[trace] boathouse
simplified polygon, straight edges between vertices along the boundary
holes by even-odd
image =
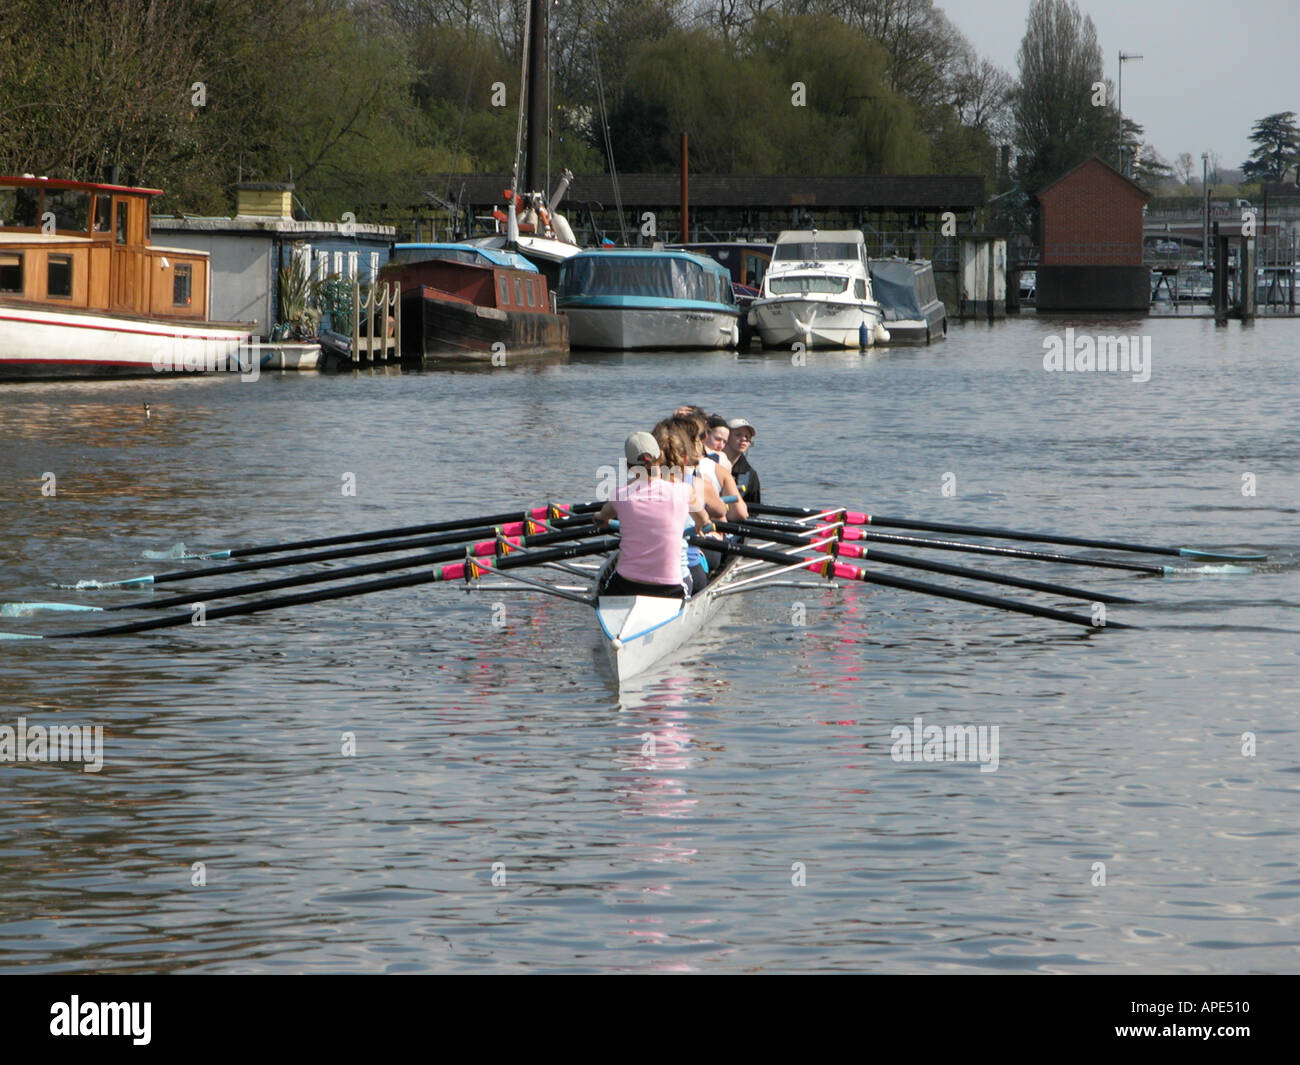
[[[1037,270],[1037,307],[1039,311],[1147,311],[1150,300],[1150,274],[1143,262],[1143,209],[1150,197],[1143,188],[1097,157],[1092,156],[1036,193],[1040,207],[1039,232],[1040,261]]]
[[[279,273],[294,254],[307,255],[314,278],[334,276],[365,281],[376,278],[387,261],[397,231],[392,227],[348,221],[330,222],[295,220],[292,208],[293,184],[248,182],[237,185],[237,208],[235,217],[152,216],[152,227],[169,245],[208,252],[212,272],[211,300],[214,319],[254,323],[254,332],[266,340],[278,319]]]

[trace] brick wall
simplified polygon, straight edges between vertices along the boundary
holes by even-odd
[[[1139,188],[1094,157],[1039,193],[1041,211],[1041,263],[1045,265],[1140,265],[1142,261],[1143,206],[1147,198]]]

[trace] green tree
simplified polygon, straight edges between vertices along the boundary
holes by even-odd
[[[1102,58],[1092,20],[1082,15],[1073,0],[1034,0],[1029,12],[1025,34],[1019,49],[1019,83],[1013,94],[1015,141],[1018,154],[1016,176],[1021,189],[1031,195],[1094,153],[1114,160],[1115,135],[1119,127],[1114,109],[1109,105],[1110,91],[1104,80]]]
[[[1246,180],[1266,179],[1280,181],[1291,167],[1300,167],[1300,129],[1297,125],[1295,112],[1287,111],[1267,116],[1255,123],[1250,139],[1256,146],[1241,168]],[[1296,179],[1300,182],[1300,172]]]

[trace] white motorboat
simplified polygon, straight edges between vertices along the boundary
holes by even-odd
[[[863,234],[856,230],[834,231],[782,231],[776,242],[772,262],[763,279],[760,295],[748,311],[748,321],[758,332],[765,347],[787,347],[800,342],[807,348],[864,348],[889,341],[882,308],[874,298]]]

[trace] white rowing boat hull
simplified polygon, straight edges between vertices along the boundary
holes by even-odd
[[[701,593],[686,601],[650,596],[599,596],[595,610],[601,630],[601,642],[610,668],[620,683],[638,675],[677,651],[691,641],[713,617],[721,604],[720,590],[730,582],[734,569],[734,559],[725,563],[721,572]],[[610,570],[615,562],[612,558],[605,570]]]

